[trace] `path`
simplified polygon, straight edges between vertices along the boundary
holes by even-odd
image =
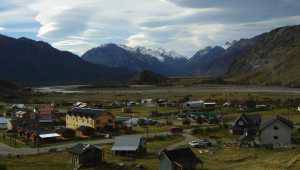
[[[183,135],[185,138],[182,142],[176,143],[169,146],[166,148],[170,150],[175,149],[181,146],[186,145],[190,142],[196,139],[195,137],[187,133],[184,133]]]

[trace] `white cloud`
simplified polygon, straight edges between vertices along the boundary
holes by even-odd
[[[293,0],[275,0],[274,4],[269,4],[260,0],[249,1],[240,4],[239,0],[232,0],[228,3],[221,1],[179,0],[66,0],[3,0],[4,8],[8,8],[0,13],[0,29],[11,30],[10,32],[25,31],[35,32],[36,36],[35,38],[44,40],[61,49],[70,51],[81,54],[90,48],[97,46],[103,43],[124,43],[130,46],[140,46],[161,47],[177,51],[186,55],[190,56],[196,51],[208,45],[223,45],[226,41],[230,41],[235,39],[246,38],[280,26],[300,23],[300,18],[296,9],[300,3]],[[292,6],[292,10],[286,12],[279,9],[284,10]],[[254,12],[258,15],[248,15]],[[256,7],[258,8],[248,9],[251,7]],[[240,13],[244,10],[247,13]]]

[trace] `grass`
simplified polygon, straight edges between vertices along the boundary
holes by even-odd
[[[230,148],[222,150],[217,150],[215,153],[199,154],[196,149],[195,151],[201,159],[202,158],[205,163],[204,165],[205,169],[212,170],[253,170],[251,169],[260,170],[292,170],[299,169],[300,165],[298,162],[298,157],[294,162],[295,156],[299,155],[300,149],[284,150],[269,150],[261,148],[260,149],[250,148]],[[292,159],[293,163],[290,163]]]
[[[132,112],[134,113],[130,114],[135,117],[149,117],[150,115],[149,113],[156,110],[162,113],[166,113],[179,111],[178,110],[178,109],[171,107],[157,107],[159,108],[154,107],[138,106],[133,106],[132,108]],[[124,113],[122,112],[122,108],[117,108],[115,109],[107,109],[111,112],[118,116],[128,116],[128,113]]]
[[[60,152],[58,153],[53,153],[45,154],[30,156],[23,156],[20,158],[13,157],[7,158],[0,158],[0,170],[41,170],[39,169],[48,170],[72,170],[71,157],[67,152]],[[172,144],[179,142],[183,140],[183,136],[176,136],[174,137],[160,138],[152,140],[152,141],[147,143],[148,154],[146,156],[142,156],[135,159],[117,156],[114,156],[111,152],[111,145],[104,145],[103,148],[105,152],[105,160],[109,162],[119,163],[123,162],[126,164],[142,164],[146,166],[150,170],[158,169],[158,164],[159,162],[157,158],[157,154],[159,150]]]
[[[56,153],[44,154],[32,156],[23,156],[20,158],[15,158],[17,157],[11,158],[4,158],[0,159],[0,165],[4,166],[3,170],[41,170],[39,169],[46,170],[71,170],[72,168],[70,156],[68,153],[64,152],[60,153]]]
[[[218,149],[208,153],[200,154],[197,149],[193,149],[197,156],[204,161],[204,169],[209,170],[285,170],[296,170],[300,169],[300,150],[299,148],[288,150],[270,150],[261,148],[257,149],[253,148],[244,148],[230,147],[232,148]],[[64,151],[60,153],[54,153],[31,156],[24,156],[20,158],[13,157],[0,159],[0,170],[4,170],[4,165],[6,166],[6,170],[37,170],[41,169],[46,170],[71,170],[72,168],[70,155]],[[154,170],[158,169],[159,162],[157,158],[157,151],[165,147],[183,140],[181,136],[175,138],[171,138],[164,140],[156,140],[152,141],[147,144],[149,153],[147,156],[143,156],[136,158],[129,158],[112,155],[110,149],[112,145],[107,145],[103,146],[105,153],[105,159],[110,162],[130,164],[131,165],[138,164],[142,164],[148,168],[148,170]]]
[[[147,155],[138,157],[139,158],[129,158],[120,156],[116,156],[111,153],[110,150],[111,146],[109,145],[108,144],[105,148],[106,154],[106,158],[107,160],[111,160],[116,163],[118,163],[122,162],[128,164],[141,164],[150,170],[154,170],[158,169],[159,162],[158,157],[158,152],[164,148],[172,144],[180,142],[184,139],[182,136],[170,136],[172,137],[154,139],[149,142],[147,142]]]

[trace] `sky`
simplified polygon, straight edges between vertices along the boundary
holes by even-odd
[[[140,46],[144,46],[154,48],[162,48],[175,51],[189,57],[199,50],[207,46],[213,46],[218,45],[223,46],[228,41],[238,40],[242,38],[249,38],[272,29],[283,26],[300,24],[300,0],[0,0],[0,34],[16,37],[27,37],[32,39],[45,41],[57,48],[70,51],[80,55],[92,48],[107,43],[125,44],[131,47]]]

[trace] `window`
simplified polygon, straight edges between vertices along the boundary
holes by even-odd
[[[273,127],[274,130],[278,130],[279,128],[276,126]]]
[[[273,136],[273,137],[276,141],[278,138],[278,136]]]

